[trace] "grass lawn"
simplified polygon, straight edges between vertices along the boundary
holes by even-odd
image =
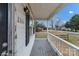
[[[77,30],[78,31],[79,33],[79,30]]]
[[[47,34],[46,30],[44,31],[36,32],[35,35],[36,38],[47,38]]]
[[[53,34],[58,36],[61,35],[67,35],[67,33],[58,31],[56,30],[50,30],[49,32]]]
[[[78,46],[79,48],[79,35],[69,35],[69,42],[70,42]]]

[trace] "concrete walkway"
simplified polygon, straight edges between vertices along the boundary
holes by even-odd
[[[33,46],[32,50],[30,55],[33,56],[57,56],[57,55],[52,48],[48,42],[46,38],[45,39],[43,38],[36,38],[36,39]]]

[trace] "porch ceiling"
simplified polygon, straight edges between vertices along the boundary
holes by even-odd
[[[58,11],[63,8],[66,4],[62,3],[63,4],[59,3],[30,3],[28,4],[30,9],[33,16],[33,19],[38,19],[36,20],[40,19],[45,20],[43,19],[48,19],[52,16],[58,12],[56,11]]]

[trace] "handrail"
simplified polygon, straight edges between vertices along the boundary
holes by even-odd
[[[48,40],[51,45],[54,49],[55,51],[56,49],[57,54],[58,54],[62,55],[60,54],[64,55],[68,55],[71,56],[69,55],[73,56],[71,55],[75,56],[74,55],[78,56],[79,54],[79,47],[78,47],[75,45],[57,36],[49,32],[48,33]],[[65,44],[67,45],[64,45]]]
[[[62,39],[63,38],[59,38],[59,37],[48,32],[48,35],[49,33],[52,37],[53,36],[58,39],[65,43],[71,47],[79,51],[79,47],[78,47],[75,45],[67,41]]]

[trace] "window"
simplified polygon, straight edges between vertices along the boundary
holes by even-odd
[[[26,32],[26,47],[28,45],[30,36],[29,35],[29,27],[30,15],[29,10],[26,6],[24,9],[24,10],[26,18],[26,26],[25,24],[26,30],[25,28]]]

